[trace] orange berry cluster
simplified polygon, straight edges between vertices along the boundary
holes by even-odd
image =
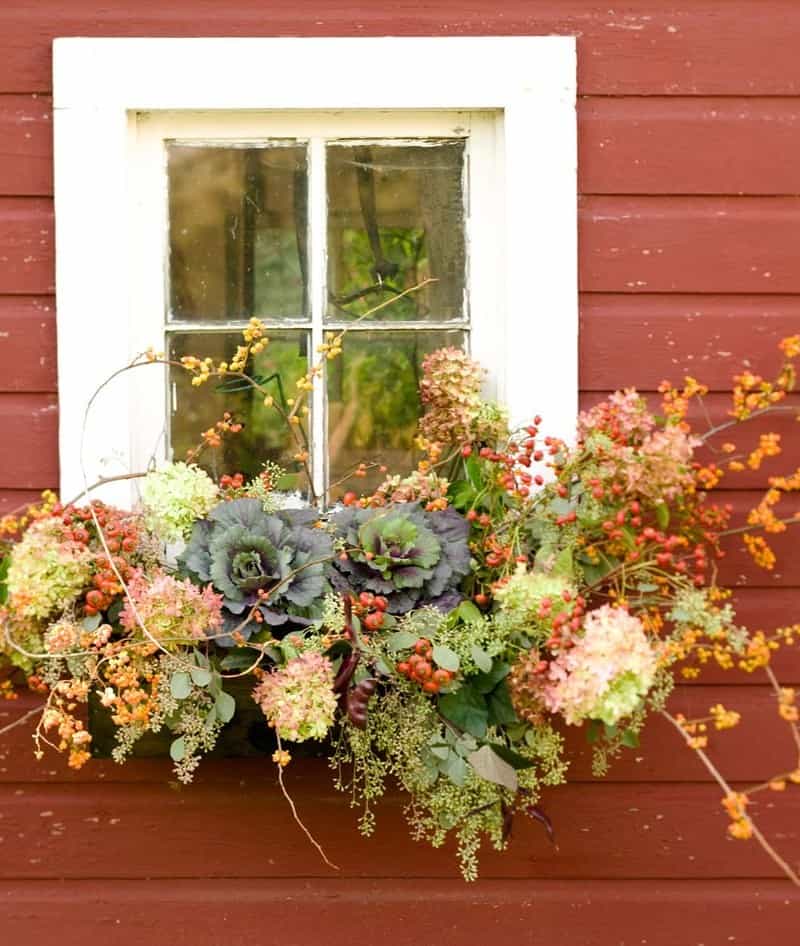
[[[357,598],[351,596],[353,614],[359,617],[362,629],[368,632],[374,632],[380,630],[384,625],[388,602],[385,597],[368,592],[361,592]]]
[[[88,617],[107,609],[116,597],[122,594],[123,589],[115,572],[114,567],[126,582],[132,577],[134,569],[128,558],[138,551],[140,539],[139,526],[131,514],[94,500],[91,507],[78,507],[71,505],[58,510],[66,530],[65,536],[80,544],[97,550],[93,562],[92,588],[86,592],[83,610]],[[111,557],[107,555],[97,535],[97,525],[101,530]]]
[[[399,673],[408,679],[419,684],[423,690],[429,693],[438,693],[442,687],[449,685],[455,677],[455,673],[442,668],[435,667],[433,659],[433,649],[430,640],[420,637],[413,646],[413,652],[408,659],[397,663],[396,668]]]

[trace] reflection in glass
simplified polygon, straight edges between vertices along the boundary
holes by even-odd
[[[168,145],[170,307],[172,318],[183,320],[217,320],[259,317],[300,317],[306,314],[307,228],[307,179],[305,146],[293,142],[273,141],[257,146]]]
[[[460,346],[464,345],[464,333],[459,331],[431,330],[401,331],[358,331],[345,335],[342,355],[328,364],[328,412],[327,416],[330,498],[336,500],[349,489],[370,491],[386,476],[374,469],[366,479],[358,478],[336,485],[362,461],[386,464],[390,473],[409,473],[419,458],[412,444],[421,407],[418,392],[422,359],[432,351],[446,345]]]
[[[294,474],[292,486],[306,490],[305,479],[293,457],[298,450],[284,422],[275,410],[264,406],[264,397],[250,388],[233,392],[219,390],[219,379],[212,379],[199,387],[192,387],[190,373],[176,367],[170,369],[170,439],[173,460],[183,460],[188,450],[198,446],[203,431],[211,427],[228,411],[244,426],[242,432],[224,437],[221,449],[203,451],[199,463],[214,477],[241,472],[248,478],[258,474],[267,460],[276,462]],[[270,342],[264,351],[255,357],[251,375],[279,403],[296,394],[296,382],[308,369],[308,333],[299,331],[270,332]],[[240,333],[188,333],[173,334],[169,340],[169,358],[175,361],[188,354],[230,361],[241,339]]]
[[[442,139],[394,145],[336,143],[327,147],[328,227],[328,318],[335,320],[361,315],[378,304],[431,276],[438,280],[420,292],[409,295],[373,316],[386,321],[427,319],[444,320],[462,318],[465,281],[465,247],[463,183],[464,141]]]

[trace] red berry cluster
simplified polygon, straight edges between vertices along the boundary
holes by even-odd
[[[232,475],[226,474],[221,477],[219,483],[221,489],[225,491],[230,491],[235,492],[240,490],[244,487],[245,483],[244,477],[242,473],[236,473]]]
[[[92,588],[85,593],[84,614],[91,616],[107,609],[123,590],[115,572],[114,567],[126,582],[132,577],[134,569],[129,559],[139,549],[140,535],[138,523],[128,512],[106,505],[99,501],[93,501],[92,505],[79,507],[72,505],[59,509],[62,523],[66,527],[65,536],[80,544],[97,551],[93,559]],[[98,525],[102,533],[111,556],[111,560],[104,550],[97,531]]]
[[[385,597],[368,592],[361,592],[357,598],[351,596],[353,614],[359,617],[362,628],[368,632],[374,632],[379,630],[383,627],[386,617],[388,602]]]
[[[538,610],[538,617],[545,619],[552,619],[552,633],[545,645],[552,651],[572,646],[572,635],[579,631],[582,624],[586,609],[586,601],[584,597],[573,595],[569,590],[564,589],[561,594],[561,599],[554,601],[549,596],[541,599]]]
[[[398,662],[396,666],[397,671],[408,679],[417,683],[428,693],[438,693],[442,687],[446,686],[456,677],[453,672],[440,668],[435,668],[433,660],[433,649],[430,641],[425,638],[419,638],[414,645],[412,655],[406,660]]]

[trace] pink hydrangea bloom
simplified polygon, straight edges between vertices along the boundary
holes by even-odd
[[[151,580],[139,573],[130,582],[129,589],[135,605],[136,613],[127,599],[119,620],[126,629],[134,631],[140,628],[136,612],[150,635],[166,647],[176,646],[207,638],[217,633],[222,625],[222,596],[215,593],[210,586],[200,588],[187,579],[182,581],[160,571]]]
[[[551,712],[561,714],[568,724],[578,724],[587,718],[600,719],[611,725],[632,713],[653,684],[658,662],[658,654],[646,634],[641,621],[622,608],[605,605],[588,613],[585,618],[583,635],[577,638],[572,647],[562,650],[550,666],[542,694],[545,706]]]
[[[333,723],[337,700],[333,690],[334,674],[330,660],[318,653],[307,652],[289,661],[283,668],[267,674],[253,691],[253,697],[271,725],[282,739],[298,742],[313,738],[322,739]]]

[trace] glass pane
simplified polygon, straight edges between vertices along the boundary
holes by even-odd
[[[418,392],[422,359],[431,351],[447,345],[464,346],[464,333],[456,330],[366,331],[358,330],[345,335],[342,355],[328,364],[328,446],[330,494],[333,501],[350,488],[358,492],[373,490],[386,476],[375,469],[365,478],[354,478],[339,484],[361,461],[381,463],[389,467],[389,473],[406,474],[412,470],[418,459],[413,440],[421,407]]]
[[[170,441],[174,460],[183,460],[188,451],[198,445],[203,431],[211,427],[228,411],[244,426],[242,432],[224,437],[221,449],[203,451],[198,462],[215,477],[240,472],[249,478],[257,474],[268,459],[277,462],[293,475],[293,486],[305,490],[306,484],[297,462],[292,458],[297,451],[294,440],[276,411],[263,405],[264,397],[251,389],[233,392],[218,391],[219,381],[212,379],[199,387],[192,387],[190,373],[176,367],[170,369]],[[308,369],[309,336],[305,331],[270,332],[270,344],[256,358],[251,374],[277,400],[292,397],[296,392],[296,382]],[[188,333],[169,336],[169,359],[178,360],[186,354],[230,361],[241,339],[240,333]]]
[[[328,218],[328,317],[336,320],[360,315],[401,291],[431,276],[438,281],[419,292],[409,295],[373,316],[386,321],[421,319],[448,320],[462,317],[465,280],[465,250],[463,182],[464,148],[463,140],[433,140],[412,144],[332,144],[327,149]]]
[[[307,311],[306,271],[307,267],[307,178],[305,145],[275,141],[256,146],[203,146],[168,144],[170,306],[172,318],[183,320],[217,320],[259,317],[302,317]]]

